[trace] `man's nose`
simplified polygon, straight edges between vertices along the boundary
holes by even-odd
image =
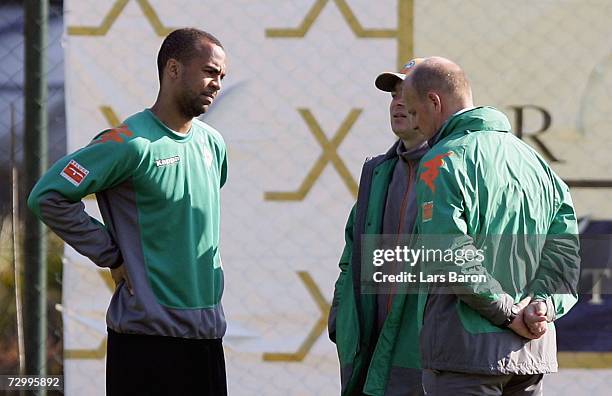
[[[222,86],[222,85],[220,77],[219,76],[215,78],[211,81],[211,83],[218,90],[220,90]]]

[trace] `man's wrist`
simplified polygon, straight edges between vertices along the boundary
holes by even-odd
[[[518,306],[514,303],[510,308],[510,313],[509,315],[504,322],[499,325],[499,327],[506,328],[511,324],[518,315]]]

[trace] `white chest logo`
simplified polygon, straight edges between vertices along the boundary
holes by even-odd
[[[213,156],[210,150],[206,147],[204,147],[203,150],[203,156],[204,162],[208,170],[209,169],[210,169],[213,159]]]
[[[163,159],[159,159],[155,160],[155,163],[156,167],[161,167],[165,166],[172,165],[180,161],[180,157],[179,156],[176,156],[172,157]]]

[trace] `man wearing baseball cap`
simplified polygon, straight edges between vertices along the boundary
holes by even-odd
[[[412,120],[402,96],[402,83],[406,76],[423,59],[417,58],[406,63],[399,73],[385,71],[376,78],[375,85],[379,90],[391,93],[391,100],[389,109],[391,129],[398,138],[386,153],[366,160],[362,170],[357,201],[350,214],[345,230],[346,243],[339,264],[341,271],[335,286],[333,302],[329,317],[329,337],[336,344],[340,362],[342,395],[423,395],[422,388],[416,315],[417,295],[406,295],[396,299],[394,289],[386,287],[383,293],[372,294],[364,293],[360,283],[362,234],[392,234],[396,236],[412,233],[417,211],[415,190],[416,176],[419,160],[430,148],[427,139],[412,128]]]

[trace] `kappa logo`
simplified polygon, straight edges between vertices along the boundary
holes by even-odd
[[[155,160],[155,163],[156,167],[161,167],[165,166],[172,165],[180,161],[180,157],[178,156],[174,156],[169,158],[163,159],[159,159]]]
[[[444,154],[438,155],[423,164],[423,166],[428,169],[420,175],[420,179],[425,182],[431,191],[435,193],[435,185],[434,183],[439,174],[439,169],[444,163],[443,159],[449,156],[453,153],[450,151]]]
[[[60,174],[64,178],[74,185],[74,186],[78,187],[87,176],[89,173],[89,171],[77,162],[75,160],[71,160],[63,169]]]

